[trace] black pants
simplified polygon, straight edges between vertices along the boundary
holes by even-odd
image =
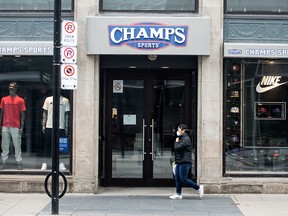
[[[43,152],[43,156],[50,157],[51,157],[52,151],[52,147],[51,143],[52,139],[52,128],[46,128],[45,131],[45,139]],[[65,135],[65,131],[66,130],[62,129],[61,128],[59,133],[60,137],[64,137]]]

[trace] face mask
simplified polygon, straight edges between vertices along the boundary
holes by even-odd
[[[179,131],[176,132],[177,136],[180,136],[181,135]]]

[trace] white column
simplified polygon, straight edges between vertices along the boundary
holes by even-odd
[[[222,127],[223,79],[222,65],[223,59],[222,49],[223,39],[223,0],[199,0],[200,8],[200,16],[209,16],[211,19],[211,52],[210,56],[199,57],[198,89],[198,150],[198,177],[201,183],[207,185],[205,189],[207,191],[214,192],[218,192],[220,189],[219,183],[221,182],[222,174]]]
[[[78,25],[78,44],[77,48],[78,80],[78,88],[74,91],[73,116],[73,192],[93,192],[97,191],[98,185],[98,139],[99,135],[98,132],[99,122],[98,118],[99,108],[99,57],[94,55],[92,56],[87,56],[85,50],[85,45],[86,17],[98,14],[98,0],[82,0],[80,1],[75,1],[75,20]]]

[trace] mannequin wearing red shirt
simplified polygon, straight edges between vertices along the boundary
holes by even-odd
[[[24,99],[20,97],[16,94],[17,90],[17,85],[15,82],[11,82],[8,87],[9,91],[9,95],[2,98],[0,105],[0,123],[1,121],[0,131],[2,134],[2,142],[1,146],[2,150],[1,157],[2,155],[2,163],[0,169],[4,169],[7,168],[6,162],[9,156],[9,146],[11,139],[13,143],[15,151],[15,157],[17,164],[17,170],[23,170],[22,163],[21,140],[24,125],[25,115],[26,108]]]

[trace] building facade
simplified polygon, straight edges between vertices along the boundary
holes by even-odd
[[[235,193],[239,192],[274,193],[287,193],[287,182],[286,85],[288,17],[288,6],[286,2],[254,1],[187,0],[178,2],[166,0],[146,1],[130,1],[90,0],[74,1],[62,0],[62,19],[77,22],[77,88],[73,90],[62,89],[61,94],[70,107],[64,112],[69,116],[60,139],[60,169],[68,179],[68,192],[97,192],[99,187],[125,186],[141,187],[174,186],[170,163],[173,158],[173,143],[178,123],[186,123],[192,130],[193,152],[191,176],[197,182],[205,185],[205,193]],[[14,81],[18,83],[18,95],[24,98],[27,107],[24,133],[22,137],[23,170],[16,170],[12,143],[7,167],[0,171],[0,191],[29,192],[44,191],[43,183],[46,176],[51,170],[50,134],[43,126],[44,101],[51,96],[53,63],[53,1],[31,1],[15,4],[5,1],[0,7],[0,61],[1,97],[8,94],[8,83]]]

